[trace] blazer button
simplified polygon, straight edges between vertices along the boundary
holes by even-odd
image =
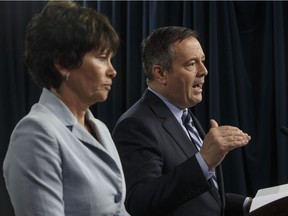
[[[114,196],[114,202],[116,203],[120,202],[122,197],[121,193],[117,194]]]

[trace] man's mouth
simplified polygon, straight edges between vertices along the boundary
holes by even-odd
[[[202,91],[203,83],[198,83],[192,86],[194,87],[192,87],[194,90],[195,91],[198,93],[202,93]]]
[[[193,85],[193,89],[197,90],[198,91],[202,90],[202,85],[200,84],[195,84],[197,85]]]

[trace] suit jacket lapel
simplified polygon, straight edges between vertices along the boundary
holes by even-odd
[[[167,131],[177,144],[179,147],[187,157],[188,158],[195,154],[197,151],[197,150],[194,144],[192,144],[190,139],[187,136],[183,129],[179,124],[177,120],[176,120],[174,116],[167,118],[166,119],[163,124],[164,129]]]
[[[196,128],[202,140],[203,140],[206,134],[203,129],[199,121],[198,120],[190,110],[189,109],[189,113],[192,117],[194,125]]]
[[[148,90],[146,90],[144,94],[142,99],[149,105],[154,112],[157,117],[163,120],[163,128],[167,131],[177,144],[179,147],[187,157],[188,158],[195,154],[197,151],[196,147],[192,144],[190,140],[187,136],[183,129],[173,114],[161,99],[156,95]]]
[[[164,129],[168,132],[175,141],[179,147],[188,158],[198,152],[196,148],[191,142],[191,141],[187,136],[183,129],[173,114],[161,99],[153,93],[148,90],[147,89],[144,93],[142,100],[146,102],[151,108],[153,110],[157,117],[163,119],[163,125]],[[221,207],[221,202],[224,198],[222,191],[223,187],[222,173],[219,177],[220,193],[220,198],[218,191],[211,181],[211,187],[214,188],[209,191]],[[195,126],[199,133],[203,140],[206,135],[198,120],[190,110],[190,113],[193,119]],[[219,168],[221,172],[221,168],[219,165],[216,169],[217,174],[218,173]]]

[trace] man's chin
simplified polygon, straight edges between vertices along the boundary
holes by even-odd
[[[194,98],[192,104],[191,108],[192,107],[196,105],[202,101],[202,96],[200,97]]]

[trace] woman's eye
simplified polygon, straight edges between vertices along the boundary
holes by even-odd
[[[102,61],[106,60],[107,58],[107,56],[99,56],[98,59]]]

